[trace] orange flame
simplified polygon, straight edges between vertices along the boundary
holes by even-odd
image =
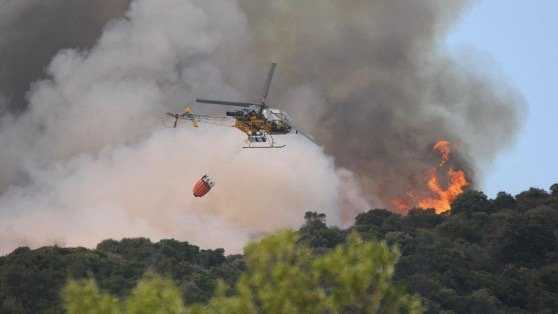
[[[441,155],[441,161],[439,167],[433,168],[428,172],[426,186],[428,187],[430,196],[421,198],[415,197],[416,193],[411,192],[407,193],[408,197],[392,200],[392,206],[396,209],[403,212],[408,210],[413,207],[418,207],[424,209],[431,208],[435,209],[436,213],[441,213],[451,209],[451,203],[460,195],[464,192],[464,188],[470,185],[463,170],[456,170],[451,167],[447,170],[448,180],[448,186],[443,188],[438,175],[438,171],[449,161],[451,152],[450,142],[443,140],[436,143],[433,148]]]
[[[450,147],[450,143],[447,141],[442,140],[442,141],[437,142],[434,146],[434,150],[438,151],[441,155],[441,159],[440,166],[442,166],[448,162],[451,151]]]
[[[391,206],[399,212],[404,212],[413,206],[406,200],[402,199],[395,199],[391,201]]]
[[[434,208],[438,214],[450,209],[452,203],[457,197],[463,193],[463,188],[469,184],[465,176],[465,173],[461,170],[455,170],[450,168],[448,171],[449,181],[449,186],[445,189],[441,187],[435,168],[431,175],[427,185],[435,196],[419,200],[418,205],[421,208]]]

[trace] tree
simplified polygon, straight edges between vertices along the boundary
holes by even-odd
[[[168,314],[177,314],[184,313],[185,309],[180,291],[171,280],[163,279],[152,274],[150,274],[145,278],[139,282],[137,287],[133,291],[130,297],[127,299],[126,304],[127,313],[132,314],[149,314],[153,313]]]
[[[354,230],[358,231],[361,236],[366,239],[382,239],[385,233],[393,231],[402,231],[401,220],[401,216],[384,209],[374,209],[364,213],[359,214],[355,219]]]
[[[314,249],[323,249],[332,248],[344,241],[344,235],[342,231],[335,227],[328,227],[326,224],[326,215],[322,213],[310,212],[306,212],[305,217],[305,224],[299,229],[300,241],[304,242]]]
[[[498,242],[499,256],[503,262],[510,263],[515,263],[521,265],[531,265],[536,266],[545,262],[546,255],[554,251],[558,248],[558,241],[551,226],[545,226],[544,224],[528,223],[519,223],[510,225],[500,238]]]
[[[533,281],[542,297],[546,297],[548,300],[544,303],[551,303],[552,308],[558,308],[558,265],[556,263],[545,267],[541,269]]]
[[[505,192],[500,192],[496,195],[498,196],[493,200],[492,204],[496,211],[497,210],[509,209],[513,209],[516,207],[517,203],[515,199],[512,195]]]
[[[438,225],[444,221],[444,216],[436,214],[435,209],[413,209],[409,211],[404,223],[405,227],[413,229],[424,228],[428,229],[433,228]]]
[[[451,209],[451,214],[454,215],[458,214],[463,213],[470,215],[474,212],[489,212],[491,208],[490,203],[487,197],[483,192],[472,190],[468,190],[459,196],[453,203]]]
[[[381,227],[385,220],[390,217],[396,215],[388,210],[382,209],[374,209],[364,213],[359,214],[355,219],[355,226],[362,225],[373,225],[377,227]]]
[[[498,313],[497,309],[499,308],[500,304],[499,300],[491,294],[491,292],[485,289],[480,290],[476,291],[468,298],[468,313]]]
[[[215,297],[206,305],[196,305],[187,310],[183,307],[180,293],[172,282],[151,275],[141,281],[126,301],[120,302],[115,298],[100,292],[92,280],[79,282],[71,281],[64,290],[64,301],[68,313],[131,313],[135,314],[150,313],[185,313],[196,314],[219,313],[302,313],[422,313],[422,307],[418,298],[406,293],[392,282],[394,267],[399,255],[397,251],[382,243],[372,242],[365,242],[355,234],[351,235],[345,243],[322,255],[315,255],[310,247],[300,242],[296,233],[291,231],[284,231],[247,246],[245,250],[247,269],[233,288],[229,287],[221,280]]]
[[[122,309],[118,299],[108,294],[100,292],[94,280],[90,279],[88,280],[77,281],[71,280],[69,281],[63,290],[62,295],[65,309],[68,314],[117,314],[122,313]]]
[[[297,245],[297,234],[290,231],[285,231],[248,246],[245,251],[246,255],[247,270],[241,277],[234,289],[234,296],[226,297],[226,289],[222,288],[215,299],[208,306],[195,308],[192,313],[200,314],[213,313],[384,313],[420,313],[422,309],[419,299],[405,293],[392,282],[394,267],[398,257],[398,252],[378,242],[364,242],[355,233],[349,237],[346,244],[340,245],[322,256],[315,256],[309,248],[303,245]]]
[[[185,313],[185,309],[182,301],[181,294],[179,290],[172,281],[149,274],[141,280],[126,301],[121,301],[117,298],[106,293],[99,291],[95,281],[91,279],[78,281],[71,280],[63,290],[63,296],[64,306],[68,314],[118,314],[122,313],[133,314],[149,314],[153,313],[164,314],[176,314]]]
[[[536,188],[530,188],[529,190],[516,195],[516,199],[518,203],[520,208],[524,209],[528,209],[536,207],[542,205],[547,201],[549,194],[545,190]]]
[[[476,219],[467,219],[460,217],[453,216],[442,224],[438,226],[437,230],[439,234],[443,236],[453,240],[462,239],[469,242],[479,242],[482,238],[482,233],[479,233],[480,225]]]
[[[305,221],[306,225],[310,225],[314,224],[323,225],[325,226],[326,216],[324,213],[312,212],[309,211],[305,213]]]

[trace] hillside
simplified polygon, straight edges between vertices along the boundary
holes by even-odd
[[[353,226],[346,230],[327,226],[325,215],[314,212],[305,213],[306,222],[298,231],[300,239],[311,246],[316,254],[320,254],[344,242],[351,231],[356,231],[365,239],[371,241],[380,240],[399,247],[401,254],[395,272],[395,280],[412,292],[421,295],[429,313],[555,313],[558,309],[558,185],[553,185],[550,193],[540,189],[532,189],[514,196],[502,192],[494,199],[488,199],[482,192],[467,191],[453,203],[451,213],[436,215],[433,210],[413,210],[406,216],[401,216],[382,209],[374,209],[357,216]],[[229,283],[234,283],[245,268],[242,256],[225,256],[223,250],[203,250],[186,242],[163,240],[156,243],[141,239],[107,240],[99,244],[96,249],[47,247],[34,250],[20,248],[0,259],[0,313],[62,313],[59,295],[62,287],[69,278],[94,278],[102,289],[119,296],[125,296],[147,270],[173,279],[180,289],[186,303],[203,303],[210,299],[220,277]]]

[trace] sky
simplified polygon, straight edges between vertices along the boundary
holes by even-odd
[[[553,184],[558,182],[558,105],[557,101],[558,77],[558,20],[555,15],[558,10],[558,1],[552,0],[522,1],[496,0],[485,0],[480,2],[470,10],[449,36],[448,43],[450,50],[466,47],[474,50],[484,56],[490,56],[499,70],[524,96],[528,105],[524,125],[516,142],[508,151],[504,151],[495,162],[487,168],[482,188],[491,197],[501,190],[515,194],[533,187],[548,189]]]

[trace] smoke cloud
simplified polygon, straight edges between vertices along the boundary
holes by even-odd
[[[238,143],[242,141],[242,135],[219,129],[204,128],[192,131],[184,128],[156,131],[141,143],[120,147],[90,155],[83,155],[61,165],[34,173],[33,184],[22,188],[12,188],[1,197],[0,247],[13,249],[15,245],[42,245],[54,243],[73,246],[80,245],[93,246],[102,239],[147,236],[156,239],[173,237],[190,241],[205,247],[224,247],[233,252],[239,252],[246,241],[265,232],[302,223],[302,208],[322,208],[334,222],[339,222],[336,205],[339,182],[333,170],[333,162],[316,147],[299,138],[289,138],[290,150],[280,151],[276,157],[261,151],[251,153],[239,152]],[[191,185],[202,176],[204,170],[218,179],[217,184],[204,200],[191,197]],[[311,158],[314,164],[309,170],[306,158]],[[219,146],[219,154],[215,153],[215,146]]]
[[[469,5],[465,0],[451,2],[398,0],[305,2],[286,0],[267,3],[259,1],[137,0],[110,2],[102,1],[0,2],[0,42],[6,67],[0,76],[0,108],[6,112],[0,116],[0,234],[0,247],[10,249],[18,245],[36,246],[51,243],[91,246],[103,239],[136,236],[184,239],[206,247],[223,247],[237,252],[247,240],[280,228],[300,225],[305,210],[325,211],[331,223],[340,224],[372,206],[389,206],[389,200],[410,190],[424,188],[424,173],[439,161],[430,148],[439,139],[449,139],[458,150],[453,163],[478,182],[483,163],[489,162],[513,140],[521,121],[522,97],[489,67],[481,67],[470,51],[457,58],[442,50],[445,33]],[[283,150],[240,151],[244,136],[236,129],[213,127],[165,129],[161,120],[166,111],[177,111],[197,97],[255,101],[260,97],[263,77],[270,60],[280,64],[269,103],[291,113],[299,126],[313,134],[321,148],[294,134],[279,139],[289,145]],[[206,172],[215,177],[217,185],[205,199],[192,199],[190,186]],[[23,69],[13,65],[18,51],[32,45]],[[200,112],[223,113],[223,108],[209,105],[193,107]]]
[[[451,166],[464,169],[474,184],[482,179],[482,169],[513,141],[522,121],[524,100],[497,72],[494,66],[471,51],[464,51],[460,56],[452,56],[443,49],[445,37],[453,25],[470,5],[471,1],[440,2],[435,0],[419,1],[398,0],[301,2],[288,0],[270,3],[240,0],[242,9],[246,12],[249,27],[253,32],[254,50],[259,60],[276,60],[283,65],[280,81],[276,86],[278,101],[323,144],[327,152],[335,157],[337,165],[353,171],[358,177],[371,204],[389,205],[393,198],[403,196],[408,190],[418,194],[425,192],[425,173],[439,162],[432,150],[433,144],[443,139],[453,143],[454,155]]]
[[[125,13],[131,0],[114,0],[110,1],[96,0],[77,0],[73,1],[55,0],[44,1],[38,0],[0,0],[0,66],[0,96],[0,107],[13,112],[20,112],[27,107],[25,96],[30,87],[30,83],[44,76],[44,69],[59,50],[67,48],[88,49],[95,43],[101,33],[104,26],[108,21]]]
[[[288,136],[281,139],[290,149],[282,151],[240,151],[245,137],[235,128],[165,129],[161,120],[167,110],[179,110],[186,99],[193,99],[193,86],[204,85],[200,90],[217,88],[223,93],[238,96],[236,89],[225,82],[219,69],[210,62],[213,51],[247,33],[244,16],[234,3],[207,4],[202,2],[177,0],[164,2],[134,1],[125,18],[111,22],[91,51],[68,50],[60,51],[47,68],[48,79],[34,82],[28,95],[29,108],[18,117],[4,116],[0,132],[0,146],[8,148],[2,151],[2,195],[0,199],[0,246],[10,249],[23,244],[34,246],[50,243],[92,246],[103,238],[129,236],[174,237],[191,241],[207,247],[223,246],[237,252],[247,240],[262,233],[302,223],[304,210],[311,209],[325,211],[334,223],[339,223],[338,194],[339,181],[332,159],[326,156],[319,147],[296,135]],[[217,186],[205,199],[192,199],[191,185],[206,172],[217,178]],[[221,10],[229,12],[228,18],[212,21]]]

